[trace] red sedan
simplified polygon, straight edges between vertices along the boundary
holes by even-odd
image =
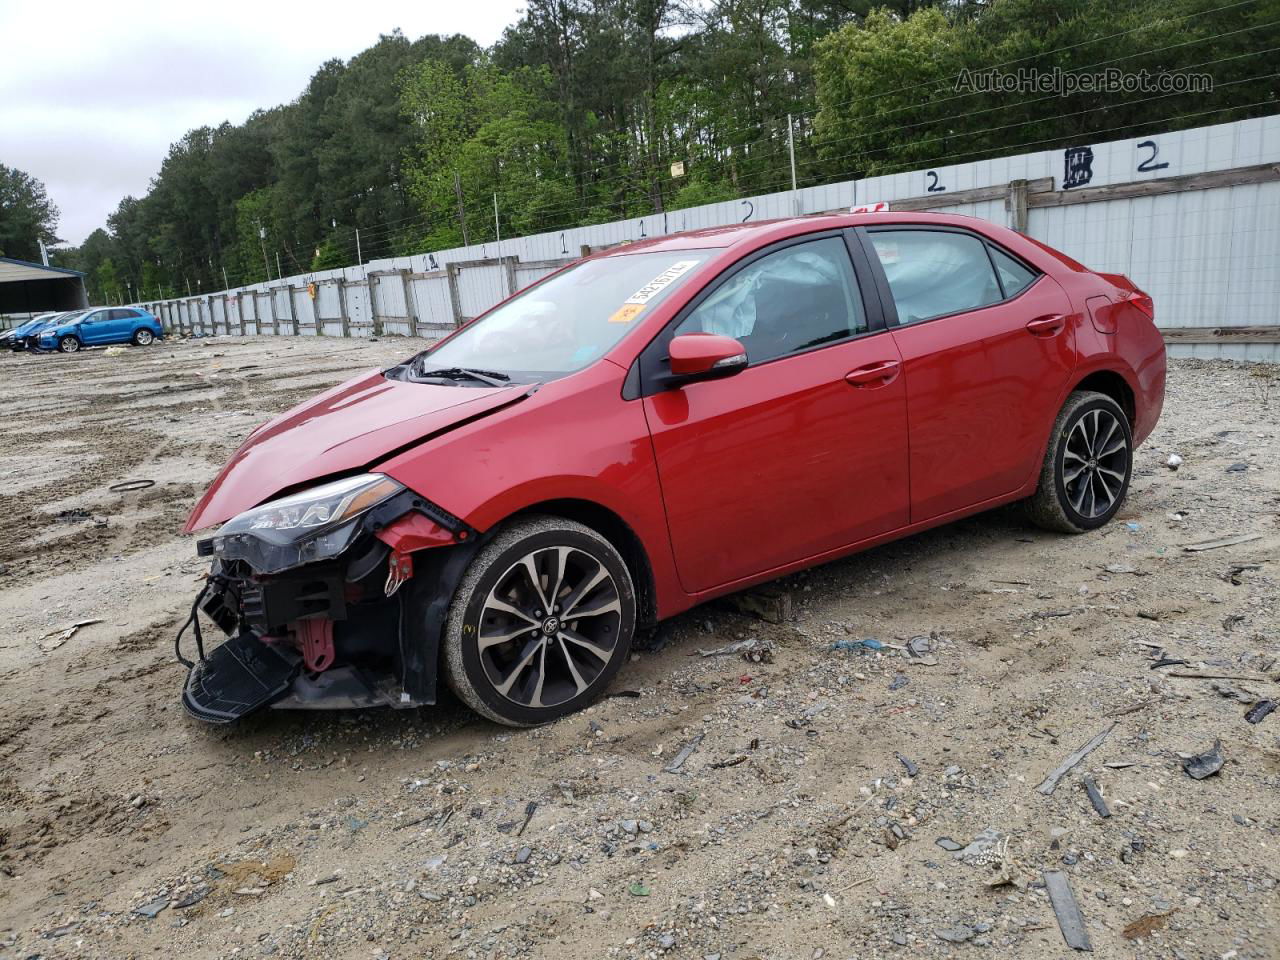
[[[1166,361],[1150,298],[1121,275],[1099,274],[1015,231],[961,216],[882,213],[815,217],[686,233],[619,247],[575,263],[533,285],[404,364],[355,378],[255,430],[191,513],[186,530],[223,525],[198,547],[213,565],[190,618],[201,653],[185,685],[184,704],[197,717],[223,723],[260,707],[413,706],[435,703],[439,675],[475,711],[505,724],[535,725],[590,704],[626,660],[634,631],[709,599],[1011,501],[1026,500],[1032,520],[1052,530],[1077,534],[1108,523],[1125,500],[1135,447],[1149,435],[1162,409]],[[197,608],[230,636],[206,656]]]

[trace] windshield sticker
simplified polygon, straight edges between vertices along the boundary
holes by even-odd
[[[647,283],[623,303],[643,306],[673,282],[700,262],[696,260],[683,260],[674,263],[651,281]]]
[[[621,307],[607,319],[609,323],[614,323],[623,324],[631,322],[644,308],[644,304],[632,304],[628,303]]]

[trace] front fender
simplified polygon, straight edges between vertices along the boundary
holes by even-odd
[[[545,385],[522,403],[460,427],[379,463],[376,468],[483,532],[492,530],[506,518],[548,501],[567,500],[585,501],[611,511],[633,531],[646,553],[654,576],[659,617],[689,606],[676,578],[653,450],[641,403],[620,399],[624,370],[605,360],[579,373]]]

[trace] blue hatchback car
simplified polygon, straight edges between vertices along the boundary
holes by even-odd
[[[112,307],[91,309],[41,331],[39,345],[42,350],[57,350],[64,353],[74,353],[87,346],[131,343],[138,346],[146,346],[163,337],[162,326],[155,316],[145,310],[129,307]]]
[[[48,313],[37,316],[23,323],[5,335],[4,341],[14,352],[29,349],[33,350],[37,348],[40,332],[61,320],[69,320],[78,315],[80,311],[64,313]]]

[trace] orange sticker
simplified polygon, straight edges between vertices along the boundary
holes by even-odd
[[[609,323],[630,323],[644,308],[644,304],[625,304],[607,319]]]

